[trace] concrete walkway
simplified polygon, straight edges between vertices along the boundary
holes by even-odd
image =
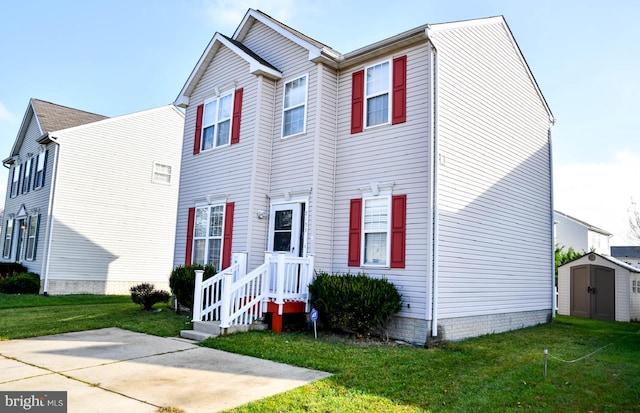
[[[68,413],[96,412],[158,412],[161,407],[172,407],[187,412],[217,412],[292,389],[329,376],[330,374],[197,346],[183,339],[158,337],[115,328],[103,329],[17,340],[0,341],[0,391],[67,391]]]

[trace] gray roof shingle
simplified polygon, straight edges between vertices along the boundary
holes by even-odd
[[[32,98],[31,103],[43,133],[47,133],[95,122],[106,119],[109,117],[71,108],[38,99]]]

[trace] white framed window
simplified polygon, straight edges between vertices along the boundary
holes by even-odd
[[[3,258],[10,258],[11,254],[12,246],[12,241],[14,229],[14,220],[9,218],[6,223],[4,242],[3,251]]]
[[[365,68],[365,107],[366,127],[370,127],[389,123],[390,115],[390,90],[391,86],[390,65],[389,60],[375,65]]]
[[[39,188],[44,186],[45,176],[46,159],[47,151],[43,151],[38,154],[37,159],[36,168],[33,185],[33,189]]]
[[[209,205],[202,207],[197,207],[195,211],[193,246],[193,263],[205,265],[208,264],[214,265],[218,270],[221,269],[222,251],[222,246],[224,230],[224,205],[220,205],[210,206]]]
[[[375,197],[363,198],[362,229],[362,263],[366,266],[388,266],[390,258],[390,238],[391,196],[377,196]]]
[[[32,160],[33,159],[29,158],[26,163],[25,165],[23,181],[22,186],[22,192],[23,194],[29,192],[31,188],[31,176],[32,164]]]
[[[307,75],[304,75],[285,84],[284,89],[283,114],[283,123],[282,136],[287,137],[303,133],[305,132],[306,126],[307,86]]]
[[[18,164],[13,167],[12,181],[11,186],[10,197],[14,197],[18,195],[19,193],[20,175],[22,164]]]
[[[201,150],[211,149],[217,147],[229,145],[230,141],[232,112],[233,110],[233,90],[216,98],[209,100],[204,103],[204,108],[202,128]]]
[[[172,166],[155,162],[153,164],[153,174],[152,181],[156,183],[171,184]]]
[[[35,260],[36,256],[36,251],[37,241],[39,222],[39,215],[37,214],[29,217],[29,222],[27,228],[27,233],[26,254],[25,258],[30,261]]]

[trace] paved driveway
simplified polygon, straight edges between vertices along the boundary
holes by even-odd
[[[13,391],[67,391],[68,412],[123,412],[156,412],[162,407],[180,408],[185,412],[215,412],[235,407],[331,376],[326,373],[201,347],[177,338],[165,338],[114,328],[103,329],[18,340],[0,341],[0,392]]]

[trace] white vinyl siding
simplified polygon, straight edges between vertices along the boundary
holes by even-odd
[[[381,127],[369,128],[355,135],[350,134],[352,74],[358,67],[341,72],[339,79],[338,124],[335,182],[335,218],[333,228],[334,235],[332,271],[345,273],[353,269],[347,266],[349,215],[350,200],[363,197],[360,188],[373,182],[384,183],[393,183],[393,193],[407,194],[406,217],[406,242],[405,269],[366,267],[365,272],[372,277],[385,277],[396,285],[403,297],[403,307],[400,316],[425,319],[430,315],[430,306],[428,236],[430,230],[429,199],[429,170],[430,160],[429,141],[430,131],[429,92],[431,71],[429,64],[429,47],[422,42],[411,47],[395,51],[387,60],[407,55],[407,84],[406,93],[407,121],[391,128]],[[362,69],[369,64],[364,63]]]
[[[550,201],[551,177],[549,171],[550,156],[548,139],[549,117],[504,24],[495,23],[435,32],[433,38],[438,50],[439,118],[438,133],[440,157],[439,172],[439,316],[443,318],[551,309],[552,295],[552,213]]]
[[[149,178],[149,167],[157,158],[172,165],[172,173],[179,173],[184,117],[175,107],[169,105],[158,108],[113,118],[61,131],[54,134],[59,143],[55,191],[54,218],[49,268],[49,282],[54,285],[70,281],[92,281],[109,283],[146,282],[165,286],[173,266],[174,239],[178,185],[156,185]],[[96,165],[110,165],[99,172],[94,174]],[[149,145],[149,141],[159,141],[162,145]],[[123,147],[130,156],[122,157]],[[45,242],[37,241],[39,251]],[[54,158],[52,150],[48,158]],[[47,216],[40,210],[41,217]]]

